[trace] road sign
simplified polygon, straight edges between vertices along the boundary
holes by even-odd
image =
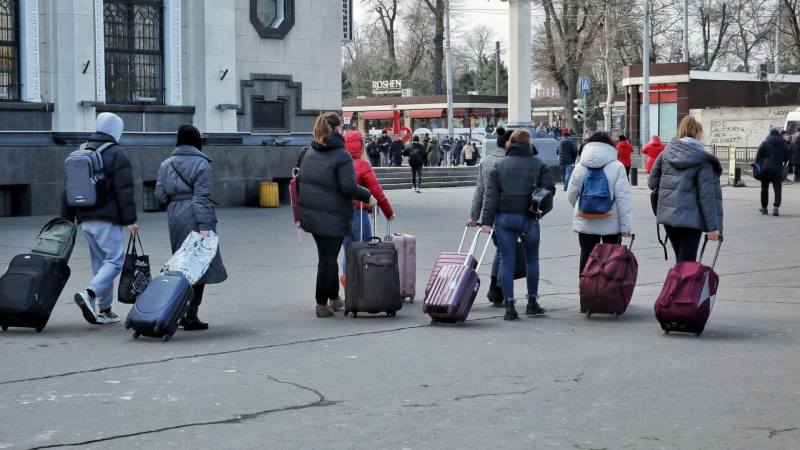
[[[350,125],[351,123],[351,118],[349,117],[343,117],[343,124],[346,125]]]
[[[588,78],[582,78],[581,81],[581,91],[584,93],[589,93],[590,91],[590,79]]]

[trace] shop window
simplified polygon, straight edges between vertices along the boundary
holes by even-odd
[[[20,78],[21,74],[20,67],[20,59],[19,0],[0,0],[0,97],[9,100],[19,100],[21,88]]]
[[[156,104],[164,104],[165,89],[164,72],[164,9],[163,0],[104,0],[105,67],[106,101],[113,104],[132,104],[139,103],[144,99],[154,99]]]
[[[250,0],[250,12],[251,22],[262,38],[277,39],[283,39],[288,33],[294,25],[295,20],[294,13],[295,0]]]
[[[288,100],[280,97],[277,101],[265,101],[262,99],[254,98],[252,101],[252,132],[259,133],[286,133],[290,131],[289,121]]]
[[[156,181],[144,181],[143,184],[143,212],[157,212],[166,211],[166,206],[168,205],[163,205],[158,202],[155,197],[155,193]]]

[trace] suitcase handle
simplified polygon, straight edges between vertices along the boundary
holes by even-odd
[[[631,239],[628,248],[630,250],[632,250],[632,248],[635,238],[635,234],[632,233],[630,239]],[[622,245],[622,237],[620,234],[620,238],[618,240],[618,245]]]
[[[480,267],[487,251],[489,245],[492,241],[492,239],[494,232],[494,231],[493,227],[490,231],[487,241],[485,245],[477,266],[476,272],[480,271]],[[479,228],[478,236],[482,232]],[[477,245],[477,238],[476,236],[476,242],[475,242]]]
[[[723,235],[720,233],[717,247],[711,266],[712,269],[714,269],[720,250],[721,246],[723,242]],[[706,246],[709,240],[708,234],[706,234],[700,254],[698,262],[702,262],[702,260]]]

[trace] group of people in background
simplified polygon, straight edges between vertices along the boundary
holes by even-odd
[[[477,141],[473,139],[453,138],[452,140],[448,134],[440,143],[436,135],[424,134],[422,139],[417,135],[412,136],[410,145],[406,146],[400,134],[389,138],[387,130],[382,130],[380,137],[372,136],[366,144],[366,149],[368,160],[372,167],[402,167],[404,157],[409,157],[411,150],[420,151],[420,148],[414,148],[416,142],[421,147],[423,162],[419,164],[413,164],[409,161],[409,166],[436,167],[448,165],[455,166],[463,165],[475,166],[480,159],[480,153]]]

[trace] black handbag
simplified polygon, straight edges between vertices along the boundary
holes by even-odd
[[[529,208],[529,211],[537,220],[542,218],[553,209],[553,193],[547,189],[542,187],[536,187],[538,184],[538,180],[535,180],[534,185],[534,191],[531,197],[531,204]]]
[[[761,164],[755,163],[751,165],[753,169],[753,178],[760,181],[768,181],[774,179],[779,174],[783,175],[783,167],[774,160],[772,148],[770,150],[770,155],[762,159]]]
[[[140,249],[142,250],[142,254],[137,254],[135,236],[131,235],[129,241],[119,283],[118,294],[118,302],[128,304],[134,304],[150,283],[152,278],[149,260],[149,256],[145,255],[139,235],[137,234]]]

